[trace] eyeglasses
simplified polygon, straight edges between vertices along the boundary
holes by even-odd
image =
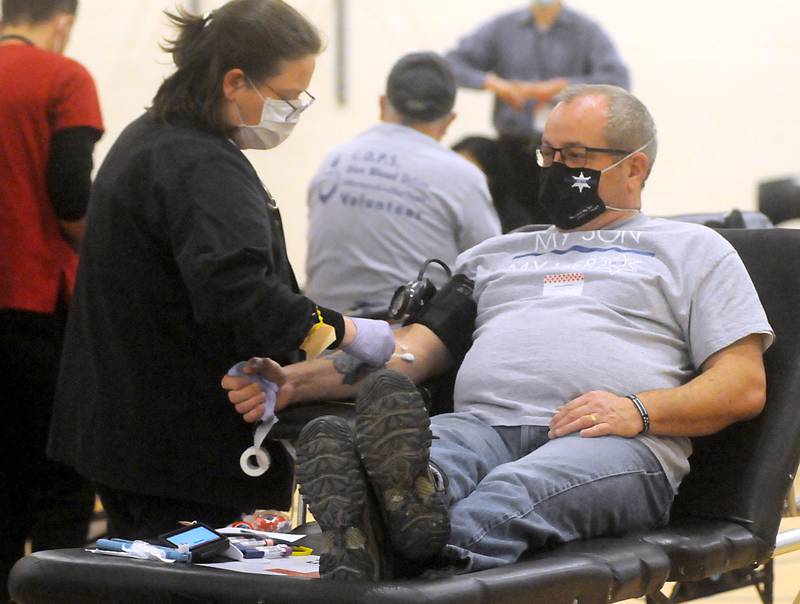
[[[289,122],[294,118],[298,116],[312,105],[316,101],[316,97],[312,96],[307,90],[303,90],[302,93],[306,97],[290,100],[284,98],[267,84],[263,84],[281,100],[291,107],[292,111],[285,116],[285,121]]]
[[[568,166],[574,168],[582,168],[586,166],[589,153],[603,153],[617,155],[627,155],[631,151],[616,149],[589,147],[580,145],[570,145],[560,148],[553,147],[549,145],[544,144],[536,146],[536,152],[537,164],[541,167],[549,167],[553,164],[556,152],[560,154],[562,161]]]

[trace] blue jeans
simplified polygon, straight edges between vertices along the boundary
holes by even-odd
[[[565,542],[623,533],[666,525],[674,493],[658,461],[648,448],[637,440],[615,436],[584,438],[577,434],[549,440],[547,427],[537,426],[492,427],[464,412],[434,416],[431,420],[434,437],[431,450],[432,464],[445,476],[452,531],[443,555],[462,561],[467,572],[513,563],[524,553]]]

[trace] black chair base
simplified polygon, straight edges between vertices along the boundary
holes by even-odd
[[[766,564],[753,568],[739,569],[710,578],[693,582],[681,582],[676,584],[667,601],[671,603],[685,602],[708,597],[722,593],[751,586],[755,588],[763,604],[773,604],[773,586],[774,580],[773,561],[769,560]]]

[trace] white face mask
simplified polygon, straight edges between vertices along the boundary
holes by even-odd
[[[288,138],[299,120],[300,113],[311,104],[312,100],[291,100],[292,106],[286,100],[265,99],[254,85],[250,84],[263,101],[262,113],[259,123],[255,125],[245,124],[241,117],[241,113],[237,103],[237,110],[240,114],[241,123],[233,136],[234,140],[241,149],[259,149],[264,150],[276,147]]]

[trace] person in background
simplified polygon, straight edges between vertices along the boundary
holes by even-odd
[[[496,139],[483,136],[467,136],[453,145],[451,149],[477,166],[484,172],[492,199],[500,220],[502,233],[507,233],[517,228],[530,223],[530,213],[522,209],[518,204],[512,203],[509,193],[515,185],[514,181],[526,175],[518,173],[513,173],[508,167],[508,163],[503,156],[503,149]]]
[[[628,71],[609,36],[596,21],[563,5],[562,0],[533,0],[528,6],[494,17],[460,40],[457,46],[446,55],[454,70],[461,86],[489,91],[495,96],[493,121],[502,149],[503,158],[513,173],[527,176],[515,180],[509,203],[518,205],[528,216],[526,222],[546,222],[545,212],[536,204],[539,182],[539,172],[535,164],[534,147],[539,142],[543,126],[551,108],[553,98],[570,84],[608,84],[628,88],[630,84]]]
[[[5,412],[1,440],[9,450],[3,454],[0,481],[0,516],[2,549],[0,553],[0,598],[7,598],[7,575],[14,562],[23,555],[26,539],[30,538],[32,550],[83,546],[95,496],[90,484],[70,467],[47,460],[45,453],[67,309],[72,291],[91,182],[93,147],[104,131],[95,83],[85,67],[63,56],[75,18],[78,0],[3,0],[0,34],[0,279],[0,405]]]
[[[309,213],[306,291],[310,297],[331,308],[367,315],[386,313],[396,288],[415,277],[426,259],[437,258],[451,266],[459,253],[488,238],[501,233],[484,174],[440,143],[455,116],[453,110],[456,94],[456,82],[447,61],[431,52],[410,53],[397,61],[388,76],[385,94],[380,99],[380,123],[331,151],[311,182],[308,194]],[[433,269],[428,276],[439,286],[446,281],[444,270]]]
[[[180,520],[201,520],[218,527],[257,507],[286,509],[289,503],[293,472],[290,458],[279,442],[267,444],[273,463],[260,477],[248,475],[240,453],[254,438],[250,430],[229,416],[220,406],[219,376],[239,360],[265,349],[283,362],[327,347],[344,347],[366,363],[383,363],[395,349],[390,325],[381,321],[353,321],[300,295],[287,255],[278,206],[241,150],[274,148],[287,138],[314,98],[307,91],[322,44],[316,28],[282,0],[232,0],[207,15],[169,14],[179,34],[168,47],[178,69],[161,84],[150,109],[124,129],[103,162],[93,188],[74,303],[69,316],[48,451],[52,457],[75,468],[96,484],[114,536],[148,539],[177,527]]]

